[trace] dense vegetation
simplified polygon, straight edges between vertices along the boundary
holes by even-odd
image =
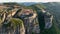
[[[60,30],[58,26],[60,26],[59,23],[60,23],[59,21],[60,19],[59,18],[60,14],[59,16],[60,10],[59,11],[60,7],[60,4],[56,3],[45,3],[41,5],[45,6],[46,11],[49,11],[54,17],[53,21],[53,25],[51,29],[47,30],[46,30],[43,32],[41,33],[44,34],[60,34],[59,31],[60,33]]]
[[[52,3],[46,3],[36,4],[29,6],[31,8],[35,10],[36,10],[36,11],[38,15],[38,20],[40,24],[40,29],[42,30],[41,33],[42,34],[60,34],[60,28],[59,30],[60,26],[59,28],[60,24],[59,26],[60,23],[59,19],[60,21],[60,16],[59,18],[60,14],[59,16],[60,10],[59,11],[60,8],[60,4],[58,3],[54,2]],[[41,9],[45,9],[48,13],[49,12],[54,16],[53,21],[53,25],[51,29],[44,29],[44,20],[40,20],[44,18],[39,16],[42,16],[41,13],[42,15],[41,10]]]

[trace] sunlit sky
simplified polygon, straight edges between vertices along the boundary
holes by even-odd
[[[60,0],[0,0],[0,3],[7,2],[60,2]]]

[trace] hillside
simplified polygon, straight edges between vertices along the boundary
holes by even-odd
[[[34,8],[32,9],[35,9],[38,13],[38,15],[40,10],[41,12],[41,8],[45,9],[46,11],[51,13],[54,17],[53,23],[53,27],[51,29],[47,30],[44,30],[46,31],[41,33],[44,34],[60,34],[59,31],[60,33],[60,28],[59,30],[60,26],[59,28],[60,24],[59,26],[60,22],[59,19],[60,21],[60,16],[59,18],[60,14],[59,16],[60,12],[60,4],[56,2],[51,2],[53,3],[44,3],[38,4],[40,3],[33,5],[29,6]],[[40,24],[40,26],[41,26],[41,25]],[[43,27],[42,26],[42,28],[43,28]]]
[[[59,23],[60,25],[60,20],[59,22],[60,18],[60,14],[59,16],[60,12],[60,3],[59,2],[55,2],[51,3],[41,4],[45,6],[47,11],[51,12],[52,15],[53,13],[55,20],[56,18],[56,23],[59,28],[60,28],[59,25],[60,27]]]

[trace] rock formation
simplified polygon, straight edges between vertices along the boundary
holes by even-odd
[[[39,25],[37,17],[37,14],[33,12],[29,9],[27,9],[26,11],[28,10],[29,12],[28,11],[29,14],[26,14],[26,12],[24,13],[22,13],[20,17],[21,17],[22,20],[23,18],[25,28],[25,32],[26,34],[30,34],[34,33],[35,34],[39,34],[40,32]],[[32,13],[30,13],[30,12],[31,12]],[[24,11],[25,11],[25,10],[24,10]]]
[[[0,34],[40,34],[40,31],[41,31],[40,28],[39,28],[40,26],[39,26],[39,22],[38,22],[39,20],[38,20],[38,16],[37,13],[33,11],[32,9],[23,9],[20,11],[20,7],[19,6],[14,6],[15,8],[11,10],[10,10],[7,12],[8,8],[7,8],[7,10],[6,10],[6,7],[4,7],[4,12],[0,15],[0,18],[2,16],[1,23],[0,24],[2,24],[2,26],[0,27]],[[43,19],[44,20],[44,27],[45,29],[50,29],[52,27],[52,19],[53,19],[53,15],[50,14],[49,12],[46,12],[46,11],[42,10],[42,14],[41,15],[39,14],[39,18],[42,18],[40,19],[42,21],[41,19]],[[13,28],[14,24],[16,25],[16,24],[19,24],[16,26],[16,28]],[[20,24],[21,22],[20,21],[20,19],[23,20],[23,23],[22,24]],[[13,19],[13,18],[15,18]],[[41,17],[42,16],[42,17]],[[11,19],[12,18],[12,19]],[[10,20],[11,19],[11,20]],[[42,23],[43,24],[43,23]]]
[[[45,29],[50,29],[52,27],[53,15],[52,15],[48,12],[47,12],[44,10],[42,10],[42,11],[44,15],[44,19],[45,25]]]

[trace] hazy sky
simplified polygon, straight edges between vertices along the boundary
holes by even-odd
[[[60,2],[60,0],[0,0],[0,3],[5,2]]]

